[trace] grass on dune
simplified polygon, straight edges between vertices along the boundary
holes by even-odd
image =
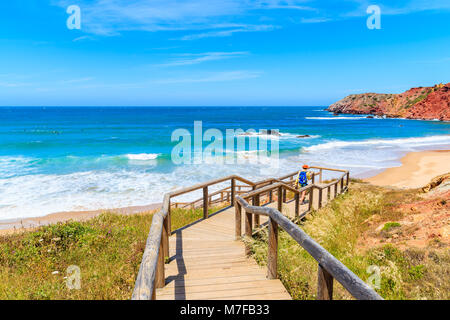
[[[105,213],[99,216],[84,222],[77,222],[71,221],[42,227],[35,231],[19,233],[0,237],[0,300],[9,299],[130,299],[134,286],[152,219],[152,213],[132,215],[121,215],[109,213]],[[193,210],[185,209],[172,209],[172,231],[200,219],[203,215],[202,208]],[[67,268],[72,265],[79,266],[81,273],[81,289],[68,289],[66,282],[72,273],[67,273]],[[217,209],[212,207],[211,212]]]
[[[374,272],[367,268],[371,266],[378,266],[381,274],[380,289],[376,290],[384,299],[450,299],[450,256],[447,248],[408,249],[403,251],[391,244],[387,244],[371,248],[361,248],[358,244],[359,237],[369,228],[365,221],[375,215],[382,221],[394,221],[403,214],[394,209],[396,205],[417,199],[417,191],[392,191],[363,184],[354,181],[348,191],[320,210],[314,212],[299,224],[303,230],[349,268],[365,282]],[[315,299],[317,288],[317,262],[285,232],[280,229],[279,236],[278,271],[279,277],[294,299]],[[263,230],[251,243],[253,255],[262,266],[267,263],[267,230]],[[335,280],[334,299],[352,299],[351,295],[339,284]],[[397,227],[389,224],[388,228]]]

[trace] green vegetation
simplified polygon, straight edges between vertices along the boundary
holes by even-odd
[[[106,213],[85,222],[68,222],[42,227],[35,231],[15,234],[0,237],[0,299],[130,299],[141,260],[152,219],[152,213],[132,215],[122,215]],[[183,209],[172,209],[172,229],[175,230],[203,217],[202,208],[193,210]],[[71,264],[79,267],[81,271],[81,290],[69,290],[66,285],[67,269]],[[214,212],[218,208],[214,208],[209,211]]]
[[[382,231],[384,231],[388,232],[393,229],[396,228],[400,227],[401,225],[400,223],[394,222],[389,222],[387,223],[383,226]]]
[[[308,215],[306,220],[299,223],[300,227],[363,280],[367,282],[372,273],[367,271],[370,266],[378,266],[381,274],[380,289],[376,290],[384,299],[450,299],[450,257],[448,249],[430,246],[428,250],[411,248],[403,251],[391,244],[380,245],[375,247],[365,247],[360,236],[370,229],[369,221],[375,220],[380,222],[395,221],[404,215],[396,209],[396,205],[417,199],[418,191],[392,191],[353,181],[348,192],[325,207]],[[317,262],[285,232],[280,229],[279,236],[279,259],[278,265],[279,277],[294,299],[314,299],[317,291]],[[265,265],[267,261],[267,230],[263,230],[251,243],[253,255],[260,265]],[[334,299],[352,299],[351,295],[335,280]],[[386,223],[390,229],[397,227],[396,223]]]
[[[429,94],[433,92],[433,89],[427,89],[427,91],[422,91],[422,93],[425,93],[417,97],[413,100],[411,101],[408,97],[407,100],[407,104],[404,106],[402,107],[407,109],[424,100],[428,97]]]

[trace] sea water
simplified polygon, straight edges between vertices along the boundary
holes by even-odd
[[[202,121],[203,131],[214,127],[225,134],[226,129],[275,129],[279,130],[279,174],[285,174],[297,170],[304,164],[350,169],[353,177],[365,177],[381,171],[386,168],[400,165],[399,158],[410,151],[445,149],[450,148],[450,124],[446,122],[371,118],[361,115],[346,115],[334,116],[319,107],[142,107],[64,107],[58,108],[34,107],[0,108],[0,220],[40,216],[53,212],[91,210],[144,205],[161,202],[164,193],[179,188],[230,174],[237,174],[252,180],[257,180],[274,174],[266,168],[267,164],[256,162],[228,164],[174,164],[171,160],[171,152],[177,142],[171,142],[171,136],[174,130],[184,128],[193,133],[194,121]],[[300,135],[310,135],[306,138],[299,138]]]

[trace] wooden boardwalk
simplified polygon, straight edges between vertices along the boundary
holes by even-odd
[[[244,242],[235,240],[235,208],[231,207],[211,216],[205,220],[201,220],[191,225],[176,231],[170,238],[170,262],[165,265],[166,287],[156,290],[157,299],[166,300],[206,300],[213,299],[236,300],[259,300],[292,299],[279,279],[267,280],[267,268],[258,266],[253,258],[246,257]],[[283,214],[294,217],[294,202],[283,204]],[[301,207],[301,212],[307,210],[307,204]],[[267,221],[267,217],[261,217],[262,224]],[[271,203],[270,207],[276,207],[276,203]]]
[[[312,239],[297,225],[290,218],[301,218],[314,209],[319,208],[349,189],[349,171],[319,167],[310,167],[320,171],[313,174],[312,184],[298,189],[292,187],[295,172],[277,179],[273,178],[257,182],[253,182],[239,176],[233,175],[217,179],[165,194],[162,209],[154,215],[132,297],[133,300],[207,300],[211,299],[232,300],[255,300],[292,299],[278,278],[278,230],[282,229],[318,262],[317,293],[317,300],[331,300],[333,295],[333,284],[334,278],[357,299],[366,300],[383,300],[378,294],[343,264]],[[178,196],[203,189],[202,205],[204,218],[171,233],[170,218],[171,199]],[[246,255],[246,249],[241,239],[242,231],[250,238],[259,228],[258,224],[268,224],[268,246],[267,265],[264,269]],[[213,196],[219,196],[219,201],[230,201],[237,207],[227,208],[209,216],[210,204],[218,202]],[[322,184],[324,170],[338,172],[342,175],[328,183]],[[231,183],[230,187],[209,193],[207,188],[227,181]],[[312,203],[301,205],[299,202],[302,192],[309,192],[309,199]],[[236,185],[236,180],[252,188],[241,193],[241,185]],[[267,207],[261,204],[270,199],[272,203]],[[315,183],[313,178],[319,175],[319,184]],[[197,201],[183,205],[194,207]],[[236,217],[242,217],[240,223],[235,222]],[[294,199],[286,203],[287,197]],[[172,202],[175,208],[178,203]],[[276,192],[277,200],[273,199]],[[223,193],[227,193],[226,200]]]

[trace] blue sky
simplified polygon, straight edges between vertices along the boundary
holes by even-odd
[[[253,105],[328,105],[351,93],[374,92],[398,93],[415,86],[427,86],[450,81],[450,0],[395,0],[387,1],[343,0],[320,1],[316,0],[267,1],[233,0],[147,0],[16,0],[0,2],[0,106],[122,106]],[[69,16],[65,11],[70,4],[81,7],[81,30],[69,30],[65,24]],[[381,7],[381,30],[368,30],[366,23],[369,15],[365,12],[370,4]]]

